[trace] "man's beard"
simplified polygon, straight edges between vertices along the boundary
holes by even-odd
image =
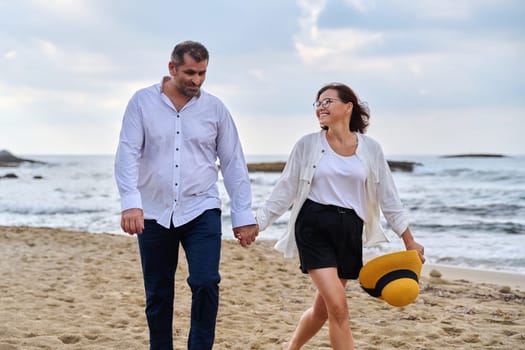
[[[190,98],[196,96],[198,97],[200,94],[200,87],[195,85],[183,85],[178,87],[179,92],[183,95]]]

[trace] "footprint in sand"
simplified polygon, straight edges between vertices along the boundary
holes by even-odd
[[[479,343],[481,341],[480,338],[479,334],[470,334],[463,337],[463,341],[466,343]]]
[[[74,335],[62,335],[57,338],[63,343],[66,344],[73,344],[77,343],[82,339],[78,336]]]
[[[442,329],[449,335],[453,336],[457,336],[463,333],[464,331],[465,330],[454,327],[443,327]]]

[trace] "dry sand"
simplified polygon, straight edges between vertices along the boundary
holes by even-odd
[[[127,236],[20,227],[0,227],[0,350],[23,349],[148,349],[148,335],[144,310],[144,296],[136,239]],[[347,294],[351,315],[351,324],[357,349],[523,349],[525,342],[525,276],[425,266],[420,295],[414,304],[401,308],[394,308],[379,300],[369,297],[355,282],[349,283]],[[300,274],[296,260],[283,259],[279,252],[272,249],[273,242],[260,240],[246,250],[233,241],[223,243],[221,297],[215,349],[280,349],[280,344],[289,338],[302,312],[310,305],[314,291],[308,276]],[[174,332],[176,349],[184,349],[188,332],[190,291],[185,281],[187,269],[182,251],[177,277]],[[304,349],[330,349],[326,325]],[[442,273],[441,278],[428,276],[433,269]]]

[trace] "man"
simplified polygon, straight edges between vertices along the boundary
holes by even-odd
[[[221,203],[217,186],[218,174],[217,159],[219,159],[225,186],[231,200],[231,220],[235,236],[244,248],[255,240],[258,230],[251,209],[251,188],[244,156],[234,121],[224,104],[216,97],[201,90],[206,74],[209,57],[207,49],[201,43],[186,41],[175,46],[168,66],[170,76],[164,77],[160,83],[140,90],[133,95],[125,111],[115,163],[115,176],[121,198],[121,228],[129,234],[137,234],[143,273],[146,298],[146,313],[150,334],[150,349],[173,349],[173,325],[174,279],[178,261],[179,243],[184,247],[190,273],[187,280],[192,292],[191,320],[187,349],[194,350],[213,349],[219,293],[219,267],[221,240]]]

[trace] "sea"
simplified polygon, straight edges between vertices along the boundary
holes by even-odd
[[[410,217],[412,231],[417,240],[424,245],[427,261],[432,264],[517,273],[525,275],[525,156],[448,158],[437,156],[390,156],[388,160],[407,161],[419,163],[412,172],[394,172],[393,176],[402,200]],[[82,231],[82,234],[124,234],[120,229],[120,204],[113,173],[113,156],[107,155],[80,156],[62,155],[58,156],[24,155],[23,157],[45,162],[41,164],[25,163],[18,167],[0,168],[0,226],[23,226],[59,228]],[[263,204],[280,176],[280,173],[252,172],[250,176],[252,187],[254,209]],[[258,239],[275,240],[285,233],[289,215],[289,211],[267,229],[259,234]],[[233,239],[229,211],[229,200],[220,178],[219,185],[222,200],[223,222],[223,239]],[[366,255],[373,256],[404,249],[403,242],[392,233],[392,242],[364,249]],[[267,155],[263,156],[247,156],[247,162],[269,162],[286,160],[286,156]],[[17,178],[4,178],[9,173],[15,174]],[[387,224],[383,219],[384,228],[389,232]]]

